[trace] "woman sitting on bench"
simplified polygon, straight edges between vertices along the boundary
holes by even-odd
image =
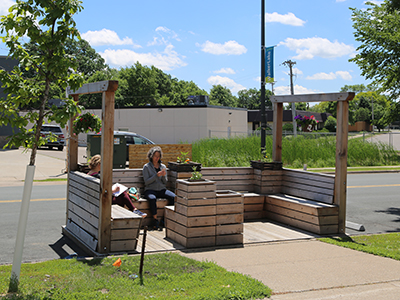
[[[159,222],[157,218],[157,209],[156,198],[164,198],[168,200],[168,205],[174,205],[175,194],[172,192],[166,189],[167,176],[166,167],[165,165],[161,163],[162,154],[162,150],[159,146],[155,146],[149,150],[147,155],[149,162],[143,166],[143,176],[145,187],[144,197],[148,200],[150,207],[151,212],[153,216],[153,220],[152,229],[156,229],[161,230]],[[163,219],[161,224],[163,226]]]
[[[128,193],[126,191],[117,196],[117,197],[113,195],[112,198],[112,204],[116,204],[122,207],[126,206],[129,210],[138,215],[144,218],[148,215],[147,214],[142,212],[135,207]],[[89,163],[89,166],[90,170],[87,174],[100,179],[101,161],[101,156],[99,155],[94,155],[91,159]],[[112,192],[113,194],[118,192],[119,191],[119,187],[115,187],[117,188],[113,188]]]

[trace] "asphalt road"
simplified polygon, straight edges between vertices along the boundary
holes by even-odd
[[[72,254],[84,255],[84,252],[67,238],[61,235],[61,226],[65,225],[66,197],[66,183],[41,184],[37,183],[33,186],[23,256],[23,261],[28,262],[62,258]],[[345,230],[349,235],[394,232],[400,232],[400,173],[382,173],[378,174],[348,174],[347,220],[364,225],[366,230],[362,232],[349,229]],[[14,187],[0,187],[0,264],[8,264],[12,262],[22,194],[21,189]]]

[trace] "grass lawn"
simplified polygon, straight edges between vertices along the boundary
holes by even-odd
[[[137,277],[139,272],[140,256],[122,256],[120,268],[112,265],[118,258],[112,257],[88,260],[56,260],[22,265],[18,294],[7,294],[12,266],[0,266],[0,298],[11,299],[77,299],[81,300],[104,299],[243,299],[258,299],[270,296],[271,290],[260,282],[248,276],[233,272],[229,272],[211,262],[199,262],[173,253],[148,255],[145,256],[143,272],[143,280]]]
[[[318,239],[321,241],[344,247],[380,256],[391,258],[396,260],[400,260],[400,233],[387,233],[389,234],[366,235],[338,238],[324,238]]]

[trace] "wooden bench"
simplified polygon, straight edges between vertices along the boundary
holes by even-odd
[[[140,195],[144,195],[144,182],[143,178],[142,169],[113,169],[113,183],[120,183],[128,187],[135,187],[139,189]],[[139,201],[133,201],[134,206],[144,213],[147,213],[147,217],[143,219],[141,226],[143,227],[151,225],[152,216],[149,205],[148,201],[141,196]],[[167,199],[157,199],[157,215],[158,219],[164,218],[164,207],[169,204]]]
[[[330,175],[297,170],[283,169],[283,177],[281,182],[280,193],[272,195],[270,194],[265,196],[266,203],[265,208],[267,218],[302,229],[319,234],[329,234],[338,233],[338,220],[339,209],[337,205],[333,204],[334,196],[334,176]]]
[[[87,249],[93,253],[97,253],[97,247],[99,236],[99,218],[100,180],[87,174],[77,171],[69,173],[69,177],[67,199],[67,223],[63,230],[65,234],[79,240]],[[110,252],[114,253],[119,252],[135,252],[142,218],[128,210],[116,205],[112,205],[111,212],[111,239]]]

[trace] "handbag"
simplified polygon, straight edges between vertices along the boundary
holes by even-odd
[[[136,188],[136,187],[132,187],[128,189],[128,194],[132,200],[137,201],[140,199],[140,194],[139,189]]]

